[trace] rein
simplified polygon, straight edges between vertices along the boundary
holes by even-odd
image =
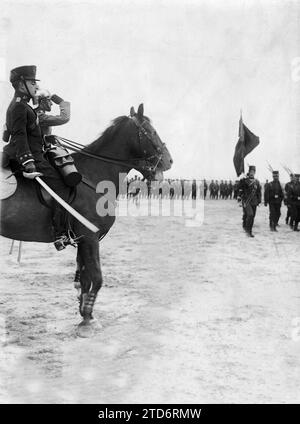
[[[89,157],[105,162],[112,163],[142,170],[153,172],[155,171],[162,157],[162,154],[156,155],[152,155],[141,159],[141,158],[132,159],[130,162],[126,160],[120,159],[116,159],[108,157],[95,154],[87,150],[83,150],[86,146],[76,142],[59,136],[55,136],[61,143],[65,147],[73,151],[83,155]],[[130,117],[138,128],[139,132],[138,131],[140,145],[141,147],[141,140],[143,135],[149,139],[153,145],[155,144],[145,129],[138,121],[135,117]],[[149,160],[154,158],[157,159],[156,163],[153,165]],[[160,151],[160,148],[154,146],[157,151]]]

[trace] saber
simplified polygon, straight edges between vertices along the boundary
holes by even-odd
[[[72,215],[87,228],[91,231],[95,233],[99,231],[99,228],[90,222],[67,203],[50,188],[41,178],[37,176],[35,179],[58,203],[62,206]]]

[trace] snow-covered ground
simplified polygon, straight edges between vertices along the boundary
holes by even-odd
[[[71,246],[62,252],[56,252],[53,246],[35,243],[23,243],[21,264],[17,264],[17,249],[9,256],[10,240],[1,238],[2,248],[0,310],[0,403],[68,403],[193,402],[197,403],[234,402],[300,402],[300,233],[292,232],[281,217],[279,233],[271,233],[268,228],[268,210],[262,206],[258,210],[254,229],[255,239],[247,238],[241,228],[241,210],[234,201],[209,201],[205,203],[204,225],[194,227],[187,225],[182,217],[119,217],[110,232],[101,243],[101,253],[104,284],[96,303],[94,314],[103,327],[91,338],[76,337],[76,326],[80,321],[73,279],[76,251]]]

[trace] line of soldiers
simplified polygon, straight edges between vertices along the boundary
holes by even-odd
[[[266,183],[264,190],[264,205],[269,207],[269,225],[271,231],[277,231],[278,223],[281,213],[281,206],[283,201],[287,206],[287,212],[286,223],[295,231],[299,231],[298,226],[300,219],[300,174],[294,174],[290,176],[291,180],[285,186],[284,191],[280,183],[278,171],[272,171],[273,181]],[[238,188],[238,201],[242,203],[243,211],[242,225],[248,237],[254,237],[252,229],[256,213],[257,206],[262,202],[262,191],[260,183],[255,177],[256,170],[255,166],[250,166],[247,176],[239,181]]]
[[[152,182],[149,180],[145,180],[135,175],[135,177],[127,180],[127,197],[134,197],[138,195],[143,198],[160,198],[183,199],[187,199],[206,198],[208,187],[206,180],[198,181],[195,179],[191,180],[183,179],[165,179],[160,182]],[[141,183],[145,181],[146,185]]]
[[[150,186],[152,181],[147,181],[148,190],[142,190],[138,189],[141,178],[136,175],[135,177],[128,180],[126,185],[131,186],[131,192],[129,193],[129,197],[139,193],[141,197],[151,197],[155,198],[164,197],[164,198],[168,197],[178,199],[187,199],[191,197],[192,199],[201,198],[206,199],[208,191],[209,189],[209,199],[236,199],[238,190],[237,188],[239,181],[237,181],[233,184],[231,180],[229,182],[221,180],[220,185],[217,180],[212,180],[208,185],[206,179],[200,181],[195,179],[191,180],[183,179],[166,179],[160,183],[160,187]],[[164,190],[165,184],[169,190]],[[137,186],[135,190],[135,182]]]
[[[231,180],[229,182],[221,180],[219,185],[218,180],[214,181],[213,179],[209,185],[210,195],[210,199],[232,199],[232,195],[233,197],[236,188],[236,184],[233,184]]]

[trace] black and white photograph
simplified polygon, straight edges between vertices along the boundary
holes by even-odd
[[[15,0],[0,0],[0,132],[1,138],[0,309],[0,404],[102,405],[97,421],[113,419],[133,420],[133,411],[116,413],[103,405],[141,405],[298,404],[300,400],[300,0]],[[200,409],[177,408],[146,416],[141,418],[200,419]]]

